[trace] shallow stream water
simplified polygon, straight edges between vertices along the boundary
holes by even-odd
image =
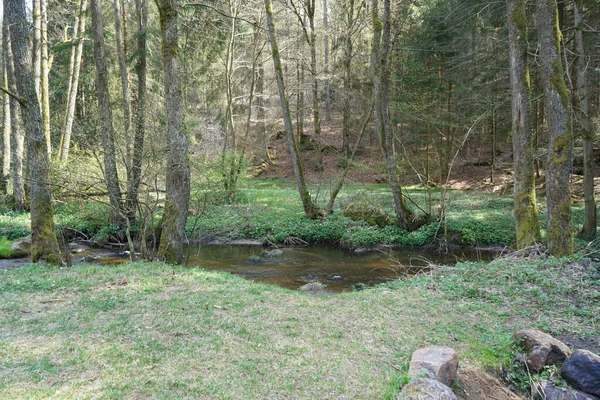
[[[332,246],[315,245],[304,247],[282,247],[283,255],[270,258],[267,253],[274,249],[253,245],[214,245],[191,245],[186,248],[185,265],[189,267],[199,267],[209,270],[226,271],[250,280],[279,285],[293,290],[309,282],[320,282],[326,285],[326,289],[332,292],[339,292],[359,288],[363,285],[369,286],[416,273],[428,268],[431,263],[452,264],[460,260],[491,260],[497,253],[489,251],[456,250],[452,253],[438,252],[432,249],[392,248],[355,253]],[[125,261],[127,255],[108,255],[97,257],[94,262],[106,264]],[[250,256],[257,256],[250,260]]]
[[[267,253],[274,249],[253,245],[200,245],[196,244],[186,247],[184,264],[189,267],[199,267],[209,270],[226,271],[250,280],[273,284],[292,289],[296,289],[309,282],[322,282],[328,291],[339,292],[360,288],[365,285],[369,286],[414,274],[429,268],[431,263],[444,264],[452,264],[460,260],[490,260],[498,253],[491,251],[478,251],[471,249],[456,249],[450,253],[438,252],[433,249],[421,248],[391,248],[361,252],[352,252],[332,246],[314,245],[303,247],[283,247],[283,254],[277,257],[269,257]],[[91,262],[102,264],[111,264],[124,262],[130,259],[127,252],[111,252],[105,249],[92,249],[75,255],[72,263]],[[27,259],[0,260],[0,269],[16,268],[27,263]]]

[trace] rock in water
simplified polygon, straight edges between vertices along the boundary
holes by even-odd
[[[281,257],[283,256],[285,252],[283,250],[279,249],[273,249],[275,250],[266,251],[262,253],[262,256],[266,258],[276,258]]]
[[[514,339],[523,349],[526,353],[526,361],[529,368],[535,372],[541,371],[544,366],[556,364],[565,360],[571,352],[569,348],[564,343],[541,331],[536,329],[526,329],[515,332]]]
[[[577,389],[593,395],[600,396],[600,357],[590,351],[581,349],[575,351],[564,363],[561,369],[561,375],[567,382]]]
[[[327,295],[332,293],[325,289],[326,288],[324,284],[317,282],[311,282],[300,287],[299,290],[309,294],[316,295]]]
[[[246,260],[246,263],[251,264],[260,264],[264,263],[264,261],[261,257],[256,255],[251,255],[253,256],[249,256]]]
[[[457,396],[452,391],[449,387],[438,381],[433,379],[421,378],[417,379],[414,379],[406,385],[404,387],[397,398],[397,400],[458,400]]]
[[[449,387],[456,376],[458,365],[458,356],[455,350],[446,346],[431,346],[429,347],[416,350],[412,355],[408,373],[409,377],[417,378],[423,371],[427,378],[435,379]]]
[[[564,388],[555,386],[551,383],[547,381],[543,381],[538,384],[534,399],[545,400],[600,400],[598,397],[575,390],[571,388]]]
[[[363,220],[371,225],[376,225],[380,227],[384,226],[389,222],[389,218],[385,211],[369,203],[357,201],[350,204],[343,210],[342,215],[353,220]]]

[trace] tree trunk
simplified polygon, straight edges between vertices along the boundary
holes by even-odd
[[[40,100],[41,70],[41,4],[42,0],[33,0],[32,2],[33,38],[31,52],[32,50],[32,56],[35,91],[39,101]]]
[[[136,208],[138,200],[141,177],[145,134],[146,108],[147,86],[147,77],[146,40],[148,12],[148,0],[136,0],[136,7],[138,23],[137,42],[138,50],[137,48],[138,55],[136,67],[136,71],[138,82],[136,124],[135,136],[133,146],[133,155],[130,180],[128,179],[126,202],[127,208],[127,214],[131,226],[135,223]]]
[[[256,100],[257,130],[257,150],[256,155],[259,164],[262,163],[269,163],[271,162],[268,150],[268,142],[265,119],[265,103],[264,98],[265,94],[264,83],[264,63],[262,53],[258,62],[257,79],[256,88],[257,96]]]
[[[390,0],[384,0],[384,7],[383,24],[379,16],[378,0],[371,0],[372,23],[374,33],[371,57],[371,67],[373,78],[373,94],[375,101],[375,116],[381,151],[388,177],[388,182],[392,192],[396,214],[397,225],[406,229],[410,229],[415,216],[405,203],[398,178],[396,157],[394,153],[393,136],[389,112],[389,100],[388,96],[389,84],[388,57],[391,43],[390,8]]]
[[[25,193],[23,177],[24,139],[24,134],[20,124],[18,115],[20,111],[19,101],[11,97],[9,104],[9,108],[11,136],[11,177],[13,189],[14,205],[14,211],[21,211],[25,209]],[[3,32],[3,53],[5,61],[5,84],[11,92],[17,93],[17,88],[15,80],[14,67],[11,45],[10,34],[8,31],[8,23],[6,11],[4,15]]]
[[[573,254],[572,214],[571,205],[570,175],[572,160],[572,140],[570,128],[568,109],[569,102],[567,89],[563,75],[563,70],[560,55],[560,43],[562,36],[558,26],[558,17],[556,0],[536,0],[536,23],[538,32],[539,50],[539,60],[541,72],[542,84],[545,93],[546,117],[548,125],[549,147],[546,165],[547,229],[548,248],[550,253],[557,257]]]
[[[317,65],[316,48],[316,34],[314,16],[315,18],[315,0],[310,0],[309,14],[308,14],[310,29],[310,42],[309,42],[311,57],[312,94],[313,122],[314,133],[317,146],[316,150],[317,154],[316,161],[316,171],[323,171],[322,152],[321,127],[319,94]]]
[[[181,263],[183,256],[183,247],[185,239],[185,227],[189,208],[190,190],[190,171],[187,161],[188,142],[184,128],[181,88],[181,76],[179,55],[177,21],[178,19],[177,0],[156,0],[160,15],[160,21],[162,37],[163,74],[167,121],[167,132],[169,151],[169,155],[166,174],[166,194],[164,212],[158,257],[170,263]]]
[[[267,26],[271,45],[275,76],[277,82],[280,101],[288,145],[297,186],[306,216],[311,219],[319,218],[323,216],[323,212],[314,204],[311,196],[306,186],[297,144],[293,136],[293,130],[288,98],[287,98],[283,76],[283,73],[273,19],[272,0],[264,0],[266,12]]]
[[[324,84],[325,106],[325,120],[329,121],[331,116],[330,113],[331,112],[330,108],[331,108],[329,80],[329,52],[328,11],[328,5],[327,0],[322,0],[323,12],[323,20],[324,36],[323,40],[324,48]],[[353,3],[354,0],[348,0]]]
[[[349,158],[350,140],[351,110],[351,72],[352,74],[351,64],[353,56],[353,52],[352,33],[354,25],[354,8],[355,0],[348,0],[348,9],[346,25],[344,35],[343,61],[344,73],[343,80],[345,92],[344,95],[342,115],[342,151],[344,160],[342,164],[346,168],[347,159]]]
[[[520,249],[534,244],[541,239],[537,216],[536,205],[534,165],[534,154],[529,95],[529,73],[527,67],[527,50],[526,5],[525,0],[507,0],[507,16],[509,35],[509,69],[511,85],[512,113],[512,136],[514,171],[514,215],[516,223],[517,241],[517,248]]]
[[[296,107],[297,108],[296,117],[296,140],[299,140],[303,144],[306,139],[304,132],[304,88],[303,89],[304,81],[304,68],[301,62],[299,60],[296,62],[297,74],[297,81],[298,87]]]
[[[123,36],[123,27],[121,23],[121,17],[122,13],[120,0],[114,0],[113,6],[115,23],[115,37],[117,53],[119,64],[119,68],[122,90],[122,108],[124,123],[126,146],[125,164],[127,168],[128,176],[128,180],[131,180],[133,151],[133,141],[131,137],[131,105],[129,83],[129,74],[126,62],[126,57],[124,45],[124,40],[127,40]]]
[[[10,137],[11,133],[10,118],[10,96],[6,93],[2,93],[3,105],[3,122],[2,127],[3,131],[2,138],[2,168],[0,180],[0,194],[7,194],[8,184],[8,180],[10,175],[11,155],[11,144]],[[6,61],[4,54],[0,54],[0,58],[2,62],[0,66],[0,73],[2,76],[3,87],[8,88],[6,70]],[[4,40],[4,33],[1,34]]]
[[[73,33],[73,42],[78,44],[71,49],[71,60],[69,68],[69,82],[67,94],[67,105],[64,131],[61,137],[59,150],[60,160],[63,164],[67,162],[68,158],[76,105],[80,70],[83,50],[83,38],[85,31],[86,22],[85,18],[88,2],[88,0],[82,0],[79,7],[78,16],[75,21]]]
[[[49,160],[43,131],[41,114],[38,100],[35,91],[34,80],[26,43],[26,30],[25,1],[4,0],[4,8],[9,25],[10,37],[14,62],[15,79],[18,91],[21,98],[21,115],[27,132],[28,148],[31,152],[30,156],[31,164],[31,189],[30,196],[32,245],[31,256],[33,262],[43,261],[53,264],[60,264],[62,261],[54,226],[51,196],[49,170]]]
[[[590,111],[587,80],[586,65],[588,58],[586,57],[583,36],[584,23],[583,22],[583,0],[574,0],[574,8],[576,53],[577,85],[577,99],[580,107],[576,110],[578,122],[577,126],[581,133],[583,141],[583,147],[584,197],[584,203],[585,209],[582,235],[585,239],[590,240],[594,239],[596,235],[597,218],[596,213],[596,207],[594,195],[594,171],[593,148],[593,133],[591,128]]]
[[[111,208],[110,213],[110,223],[114,226],[122,226],[121,203],[121,193],[116,165],[115,145],[114,140],[115,134],[109,97],[108,86],[108,72],[104,52],[103,31],[102,14],[100,4],[100,0],[91,0],[91,8],[94,48],[94,56],[96,67],[96,88],[100,121],[100,126],[102,137],[102,144],[104,151],[104,168],[105,178],[108,190],[109,200]]]
[[[41,68],[41,79],[40,84],[39,99],[41,103],[41,107],[43,130],[46,141],[47,149],[49,157],[51,157],[52,149],[50,119],[49,79],[49,74],[50,68],[49,63],[48,40],[48,34],[47,29],[48,21],[47,10],[48,0],[41,0],[41,12],[40,16],[41,30]]]

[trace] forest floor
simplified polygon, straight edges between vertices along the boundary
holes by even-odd
[[[453,346],[458,352],[462,371],[455,390],[470,400],[458,387],[469,388],[488,370],[505,377],[514,388],[525,388],[531,379],[516,361],[511,337],[515,329],[536,327],[558,336],[574,337],[597,353],[600,334],[600,265],[579,256],[557,260],[534,252],[493,261],[489,264],[467,263],[438,267],[428,273],[357,292],[348,292],[333,296],[315,296],[242,279],[226,273],[144,262],[107,266],[81,264],[70,268],[29,265],[15,270],[0,270],[0,399],[78,398],[243,399],[393,399],[405,379],[410,355],[417,348],[433,344]],[[488,394],[498,396],[497,388],[489,387]]]

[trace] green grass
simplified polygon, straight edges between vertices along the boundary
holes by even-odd
[[[390,215],[394,214],[392,197],[387,186],[383,184],[347,184],[339,195],[333,215],[323,220],[309,220],[305,218],[296,188],[292,181],[240,180],[237,196],[234,202],[225,203],[219,184],[194,181],[192,191],[191,214],[188,220],[187,233],[191,239],[220,238],[228,240],[243,239],[264,239],[274,242],[281,242],[290,237],[296,237],[311,243],[332,243],[351,248],[381,244],[424,245],[438,243],[444,236],[452,244],[471,246],[493,245],[510,246],[513,242],[515,228],[512,213],[513,203],[511,197],[501,197],[497,194],[471,191],[450,190],[446,193],[447,217],[445,226],[437,222],[430,223],[411,233],[392,225],[381,228],[370,226],[364,222],[349,220],[341,215],[341,211],[350,203],[357,200],[366,201],[383,209]],[[102,238],[109,233],[114,233],[115,228],[108,226],[108,208],[103,203],[72,201],[55,206],[55,219],[59,235],[68,238],[82,233],[90,237]],[[0,235],[13,239],[29,234],[29,215],[25,213],[0,212]],[[437,217],[441,194],[440,189],[432,189],[430,193],[422,187],[406,187],[404,191],[413,209],[428,209],[427,198],[431,197],[432,214]],[[317,201],[322,206],[328,198],[331,187],[326,184],[310,188]],[[581,226],[583,212],[581,204],[575,204],[573,208],[574,225]],[[539,208],[541,228],[545,222],[545,206],[541,202]],[[579,247],[587,244],[582,241],[577,243]],[[159,207],[155,215],[160,215],[162,211]]]
[[[13,242],[5,237],[0,237],[0,259],[4,258],[8,258],[10,257],[12,253],[11,246]]]
[[[578,258],[559,260],[496,261],[490,265],[463,263],[411,279],[393,282],[360,292],[351,292],[329,297],[317,297],[249,281],[228,274],[155,263],[130,263],[113,266],[81,265],[70,268],[53,268],[35,265],[0,273],[0,398],[154,398],[259,399],[263,398],[350,399],[394,398],[398,383],[404,380],[410,354],[417,348],[435,343],[455,347],[462,359],[484,368],[509,364],[512,353],[511,335],[514,329],[533,326],[543,328],[554,334],[599,335],[600,281],[596,264]]]

